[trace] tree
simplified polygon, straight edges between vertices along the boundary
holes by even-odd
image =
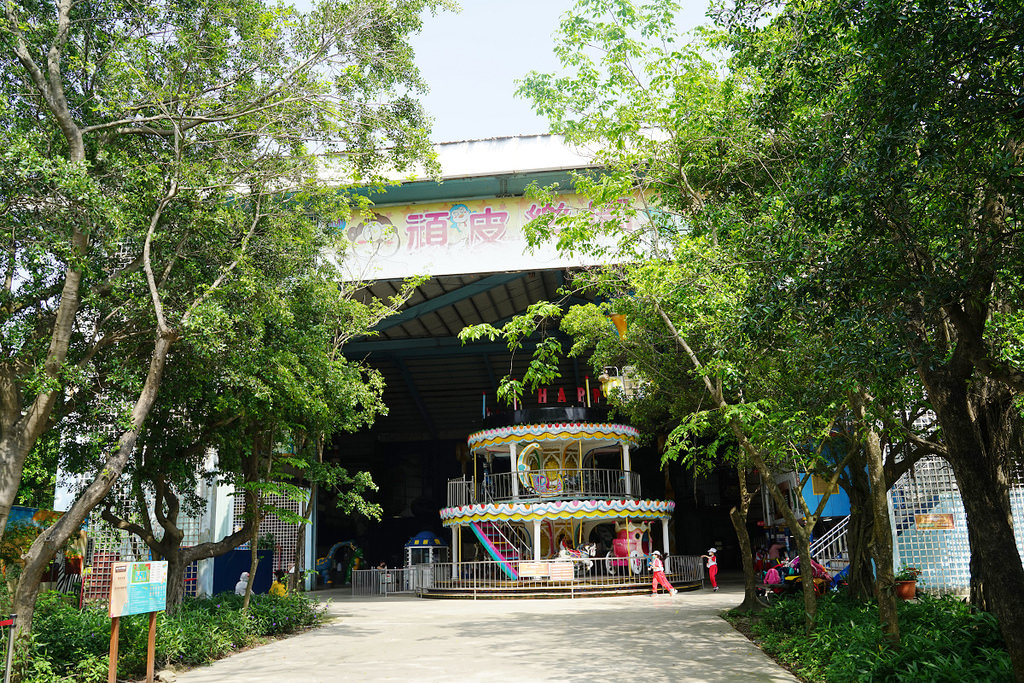
[[[797,458],[808,472],[821,462],[820,453],[843,396],[814,406],[817,412],[800,411],[798,420],[788,413],[801,397],[801,388],[772,386],[772,378],[816,343],[805,334],[782,340],[781,350],[760,344],[770,336],[757,309],[757,288],[766,286],[760,256],[747,249],[740,225],[763,218],[762,193],[786,178],[788,150],[752,117],[754,86],[744,72],[722,75],[717,65],[673,30],[674,2],[651,3],[639,7],[623,0],[584,1],[563,21],[557,53],[570,75],[529,74],[520,89],[552,123],[552,129],[572,142],[592,148],[608,172],[596,180],[578,177],[577,184],[613,221],[563,216],[539,232],[540,238],[555,233],[562,248],[589,250],[628,265],[614,294],[619,309],[631,298],[644,313],[640,327],[658,330],[652,359],[672,347],[705,393],[705,404],[719,413],[714,422],[701,415],[675,417],[703,428],[725,427],[744,455],[758,469],[806,555],[807,530],[799,526],[798,517],[814,521],[814,510],[792,510],[776,488],[772,472],[777,462]],[[624,234],[614,230],[631,211],[620,199],[638,192],[648,201],[646,227]],[[815,609],[809,563],[805,563],[805,602],[809,624]],[[818,443],[817,454],[795,444]],[[765,350],[773,354],[769,363],[759,360]]]
[[[119,382],[135,385],[135,399],[124,405],[116,445],[108,442],[94,478],[60,521],[40,536],[29,551],[17,601],[19,633],[28,630],[39,578],[58,546],[106,494],[129,459],[158,393],[171,347],[217,317],[213,297],[248,259],[272,259],[296,221],[311,220],[310,211],[340,211],[346,202],[317,184],[319,165],[313,152],[335,159],[339,176],[370,182],[382,168],[400,169],[429,155],[422,111],[411,95],[421,88],[407,37],[420,26],[419,11],[439,3],[362,0],[322,3],[307,15],[253,1],[183,5],[140,6],[119,1],[78,4],[60,0],[54,6],[6,4],[0,54],[5,74],[4,207],[12,227],[4,253],[4,352],[0,372],[0,529],[19,485],[24,459],[53,417],[56,405],[77,400],[95,380],[93,361],[127,339],[150,338],[151,349],[140,366],[126,364],[116,375]]]
[[[730,26],[737,66],[761,73],[761,120],[801,152],[777,215],[784,215],[791,243],[799,246],[784,276],[829,298],[835,310],[881,321],[894,334],[873,340],[888,353],[902,356],[918,376],[941,429],[942,443],[935,446],[953,468],[965,507],[972,544],[972,594],[997,616],[1019,679],[1024,679],[1024,613],[1016,596],[1024,589],[1024,572],[1014,538],[1008,491],[1020,442],[1024,330],[1021,326],[1022,241],[1020,228],[1021,120],[1021,7],[1011,4],[981,2],[927,3],[871,3],[842,1],[795,4],[775,12],[753,4],[721,16]]]

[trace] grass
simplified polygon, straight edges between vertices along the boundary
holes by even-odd
[[[897,649],[885,647],[875,604],[855,602],[842,594],[830,594],[819,600],[815,631],[808,636],[803,631],[803,606],[801,600],[782,600],[761,615],[754,617],[725,616],[728,620],[760,646],[764,652],[805,680],[816,682],[961,682],[980,681],[995,683],[1013,681],[1010,659],[993,615],[973,610],[971,606],[953,598],[922,598],[918,601],[902,603],[899,608],[901,646]]]
[[[173,615],[162,612],[158,614],[155,657],[157,669],[168,667],[189,668],[210,662],[238,649],[245,648],[272,637],[299,631],[322,623],[325,609],[318,603],[299,594],[285,596],[253,595],[248,614],[241,612],[242,597],[227,593],[200,599],[187,599]],[[105,609],[77,608],[68,595],[52,592],[41,595],[36,607],[31,645],[27,653],[19,657],[18,667],[26,683],[86,683],[106,681],[111,621]],[[120,629],[118,667],[119,677],[137,677],[145,673],[145,649],[148,632],[148,614],[122,617]]]

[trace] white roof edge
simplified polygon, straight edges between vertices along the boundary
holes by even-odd
[[[523,135],[436,143],[434,147],[441,170],[439,177],[441,181],[487,176],[549,172],[553,171],[586,169],[600,167],[591,157],[565,143],[562,137],[549,134]],[[433,177],[420,168],[406,174],[395,174],[392,180],[400,184],[434,181]],[[332,174],[329,168],[324,168],[325,177],[329,178]]]

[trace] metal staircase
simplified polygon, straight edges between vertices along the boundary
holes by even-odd
[[[810,546],[810,554],[832,574],[836,574],[847,568],[850,564],[848,540],[847,535],[850,518],[849,514],[822,536],[814,540]]]
[[[485,521],[471,524],[472,529],[487,551],[499,564],[503,571],[509,578],[518,579],[516,565],[520,559],[528,554],[528,546],[516,528],[507,522],[502,521],[494,522]]]

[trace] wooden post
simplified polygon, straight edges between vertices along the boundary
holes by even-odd
[[[146,683],[153,683],[154,679],[155,642],[156,628],[156,622],[157,612],[149,612],[149,627],[147,647],[147,664]]]
[[[109,650],[108,683],[116,683],[118,648],[119,627],[120,617],[116,616],[112,617],[111,634]]]

